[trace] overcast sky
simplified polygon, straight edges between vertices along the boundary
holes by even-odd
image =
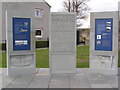
[[[90,0],[88,4],[91,10],[90,12],[94,12],[107,11],[117,11],[118,9],[118,3],[120,0]],[[46,0],[51,6],[51,12],[58,12],[63,10],[63,1],[66,1],[64,0]],[[83,27],[89,27],[89,17],[88,20],[85,21]]]

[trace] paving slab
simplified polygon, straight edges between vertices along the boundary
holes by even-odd
[[[3,80],[2,84],[3,88],[7,87],[8,88],[87,88],[85,89],[90,88],[114,88],[119,87],[120,89],[120,86],[118,86],[118,80],[120,80],[120,75],[118,74],[119,77],[114,76],[114,75],[98,73],[97,71],[93,71],[90,69],[76,69],[77,72],[74,74],[49,74],[49,69],[47,68],[37,68],[36,71],[35,75],[20,76],[16,77],[9,77],[6,72],[6,69],[2,69],[4,70],[4,73],[2,73],[2,82]]]
[[[87,78],[86,77],[86,76],[83,71],[82,69],[77,69],[77,73],[72,75],[70,75],[70,88],[91,88],[90,84]]]
[[[118,88],[118,77],[113,74],[109,74],[103,73],[103,72],[105,71],[101,71],[102,73],[98,73],[99,72],[91,69],[83,69],[84,72],[87,77],[85,78],[89,78],[88,79],[93,89],[94,88],[101,88],[99,87],[104,88],[109,88],[107,87],[112,88]],[[108,72],[111,73],[111,72],[112,71]]]
[[[113,87],[111,88],[118,88],[119,84],[118,79],[118,77],[113,77],[111,80],[113,81],[109,84]]]
[[[32,75],[28,75],[24,76],[20,76],[16,77],[16,79],[11,82],[7,87],[8,88],[27,88],[29,85],[31,81],[32,83],[32,79],[35,77]]]
[[[28,87],[29,88],[48,88],[50,83],[50,76],[36,76],[32,81]]]
[[[85,75],[71,75],[70,78],[70,88],[91,88],[90,84]]]
[[[0,90],[1,90],[2,86],[2,76],[0,76]]]
[[[109,84],[91,84],[92,88],[111,88],[113,87]]]
[[[67,74],[52,74],[51,80],[49,88],[69,88],[70,87],[69,84],[69,75]]]
[[[14,82],[15,77],[10,77],[6,75],[5,75],[3,76],[2,77],[2,88],[6,88],[13,80]]]
[[[8,74],[7,73],[7,69],[5,68],[0,68],[0,76]]]
[[[120,74],[118,77],[118,86],[119,90],[120,90]],[[120,69],[119,68],[119,70],[120,70]]]
[[[28,87],[29,88],[48,88],[49,87],[51,75],[49,73],[49,68],[38,68],[37,72],[35,76],[32,81]]]
[[[29,85],[31,81],[32,83],[32,80],[35,76],[39,69],[37,67],[36,72],[34,75],[22,75],[14,77],[14,79],[12,79],[12,81],[5,87],[8,88],[27,88]],[[8,80],[11,78],[11,76],[10,78],[7,74],[7,76],[9,79]],[[4,76],[4,75],[3,74],[3,76]]]
[[[120,90],[120,68],[118,68],[118,86],[119,90]]]
[[[86,72],[90,74],[94,74],[94,73],[103,75],[107,75],[110,76],[108,75],[115,76],[117,75],[114,73],[114,70],[108,70],[102,69],[98,69],[86,68],[82,68],[84,72]]]
[[[120,76],[120,68],[118,68],[118,76]]]
[[[75,75],[84,75],[83,69],[81,68],[82,69],[78,68],[77,67]]]
[[[1,75],[1,77],[0,75],[2,82],[2,88],[6,88],[16,77],[9,77],[7,74],[7,68],[1,68],[1,72],[2,70]]]
[[[36,76],[47,76],[45,75],[49,76],[50,75],[49,71],[50,73],[49,68],[39,68],[37,74],[36,72]]]
[[[0,68],[0,77],[2,74],[2,68]]]

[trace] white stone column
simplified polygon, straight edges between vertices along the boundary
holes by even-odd
[[[51,13],[50,18],[51,23],[50,26],[51,27],[50,32],[50,72],[53,73],[75,73],[76,71],[76,14],[74,13]]]

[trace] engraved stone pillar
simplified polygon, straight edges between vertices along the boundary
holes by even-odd
[[[51,20],[50,39],[50,72],[53,73],[75,73],[76,71],[76,15],[73,13],[51,13],[50,22]]]

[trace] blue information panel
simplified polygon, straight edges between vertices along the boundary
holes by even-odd
[[[30,18],[13,18],[13,49],[14,51],[21,50],[30,50]]]
[[[112,51],[112,39],[113,25],[113,19],[96,19],[95,22],[95,50],[102,51]]]

